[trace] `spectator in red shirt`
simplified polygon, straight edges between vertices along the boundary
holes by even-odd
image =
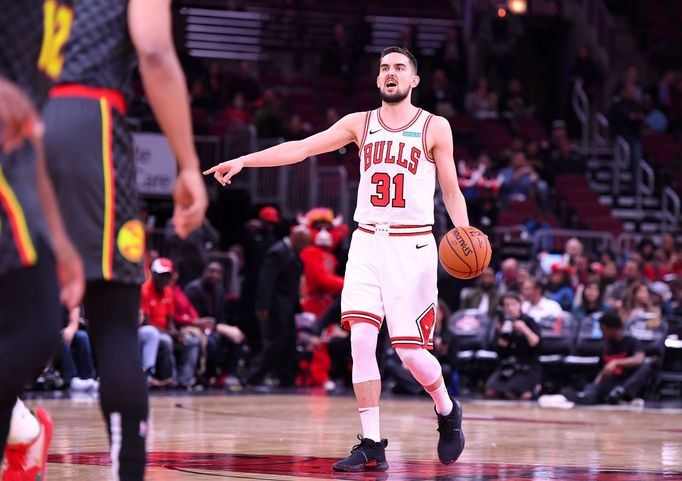
[[[166,258],[158,258],[151,263],[151,276],[141,287],[141,325],[138,330],[138,335],[142,353],[142,366],[153,384],[152,377],[156,377],[162,373],[156,373],[157,357],[159,350],[159,344],[164,344],[163,352],[168,354],[170,359],[166,358],[171,367],[171,372],[164,376],[158,384],[165,385],[174,383],[176,377],[175,372],[175,364],[173,354],[173,341],[172,337],[176,332],[173,318],[175,311],[175,305],[173,297],[173,291],[170,285],[173,272],[173,262]]]

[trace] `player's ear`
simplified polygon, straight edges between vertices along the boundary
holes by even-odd
[[[412,88],[416,88],[419,84],[420,82],[420,78],[418,75],[414,75],[411,81],[411,86]]]
[[[381,75],[378,75],[376,79],[376,85],[379,90],[381,87]]]

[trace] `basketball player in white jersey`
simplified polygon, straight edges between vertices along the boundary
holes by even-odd
[[[455,226],[468,226],[466,204],[458,185],[453,154],[452,132],[446,119],[435,116],[412,105],[411,92],[419,83],[416,59],[407,49],[391,46],[382,52],[377,86],[381,94],[382,106],[375,111],[349,114],[325,131],[299,141],[291,141],[220,164],[206,171],[224,185],[244,167],[269,167],[297,163],[311,156],[335,150],[354,141],[360,148],[360,178],[357,203],[354,219],[359,225],[352,238],[342,295],[342,324],[350,330],[353,362],[352,376],[363,432],[349,456],[333,465],[336,471],[385,471],[388,467],[384,450],[388,442],[380,436],[379,403],[381,384],[376,352],[378,332],[385,317],[393,347],[406,367],[434,400],[440,435],[437,450],[440,461],[447,465],[458,459],[464,447],[464,436],[461,429],[462,409],[460,403],[451,399],[446,390],[440,364],[428,351],[433,348],[433,331],[437,301],[437,248],[431,229],[434,219],[434,194],[436,176],[439,181],[448,213]]]

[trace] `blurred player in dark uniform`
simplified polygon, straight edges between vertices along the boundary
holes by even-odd
[[[179,168],[174,194],[175,209],[173,219],[176,232],[183,238],[201,224],[207,204],[207,197],[193,140],[185,78],[176,55],[172,39],[170,0],[80,0],[74,3],[75,12],[71,36],[65,47],[63,68],[57,85],[53,87],[43,112],[46,132],[45,143],[49,169],[69,234],[83,257],[87,282],[84,303],[100,376],[100,400],[109,435],[115,480],[142,480],[144,476],[148,405],[146,381],[139,358],[137,333],[141,283],[143,279],[144,230],[140,217],[131,135],[125,125],[126,105],[130,95],[133,70],[138,61],[147,96],[161,128],[173,148]]]
[[[6,453],[5,463],[0,470],[3,480],[44,479],[47,449],[51,435],[52,424],[46,412],[40,409],[29,411],[17,397],[28,383],[38,375],[59,344],[61,321],[61,303],[70,308],[78,305],[83,291],[83,268],[76,251],[66,236],[44,163],[42,143],[42,127],[36,109],[44,99],[51,81],[60,72],[63,41],[69,37],[71,10],[64,2],[27,0],[21,2],[0,0],[0,143],[0,387],[0,453]]]

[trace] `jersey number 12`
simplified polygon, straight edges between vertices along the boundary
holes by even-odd
[[[69,37],[73,19],[73,11],[69,6],[61,5],[55,0],[46,0],[43,7],[44,25],[43,39],[40,54],[38,61],[38,68],[49,77],[54,80],[58,79],[64,63],[64,58],[62,50],[64,45]]]

